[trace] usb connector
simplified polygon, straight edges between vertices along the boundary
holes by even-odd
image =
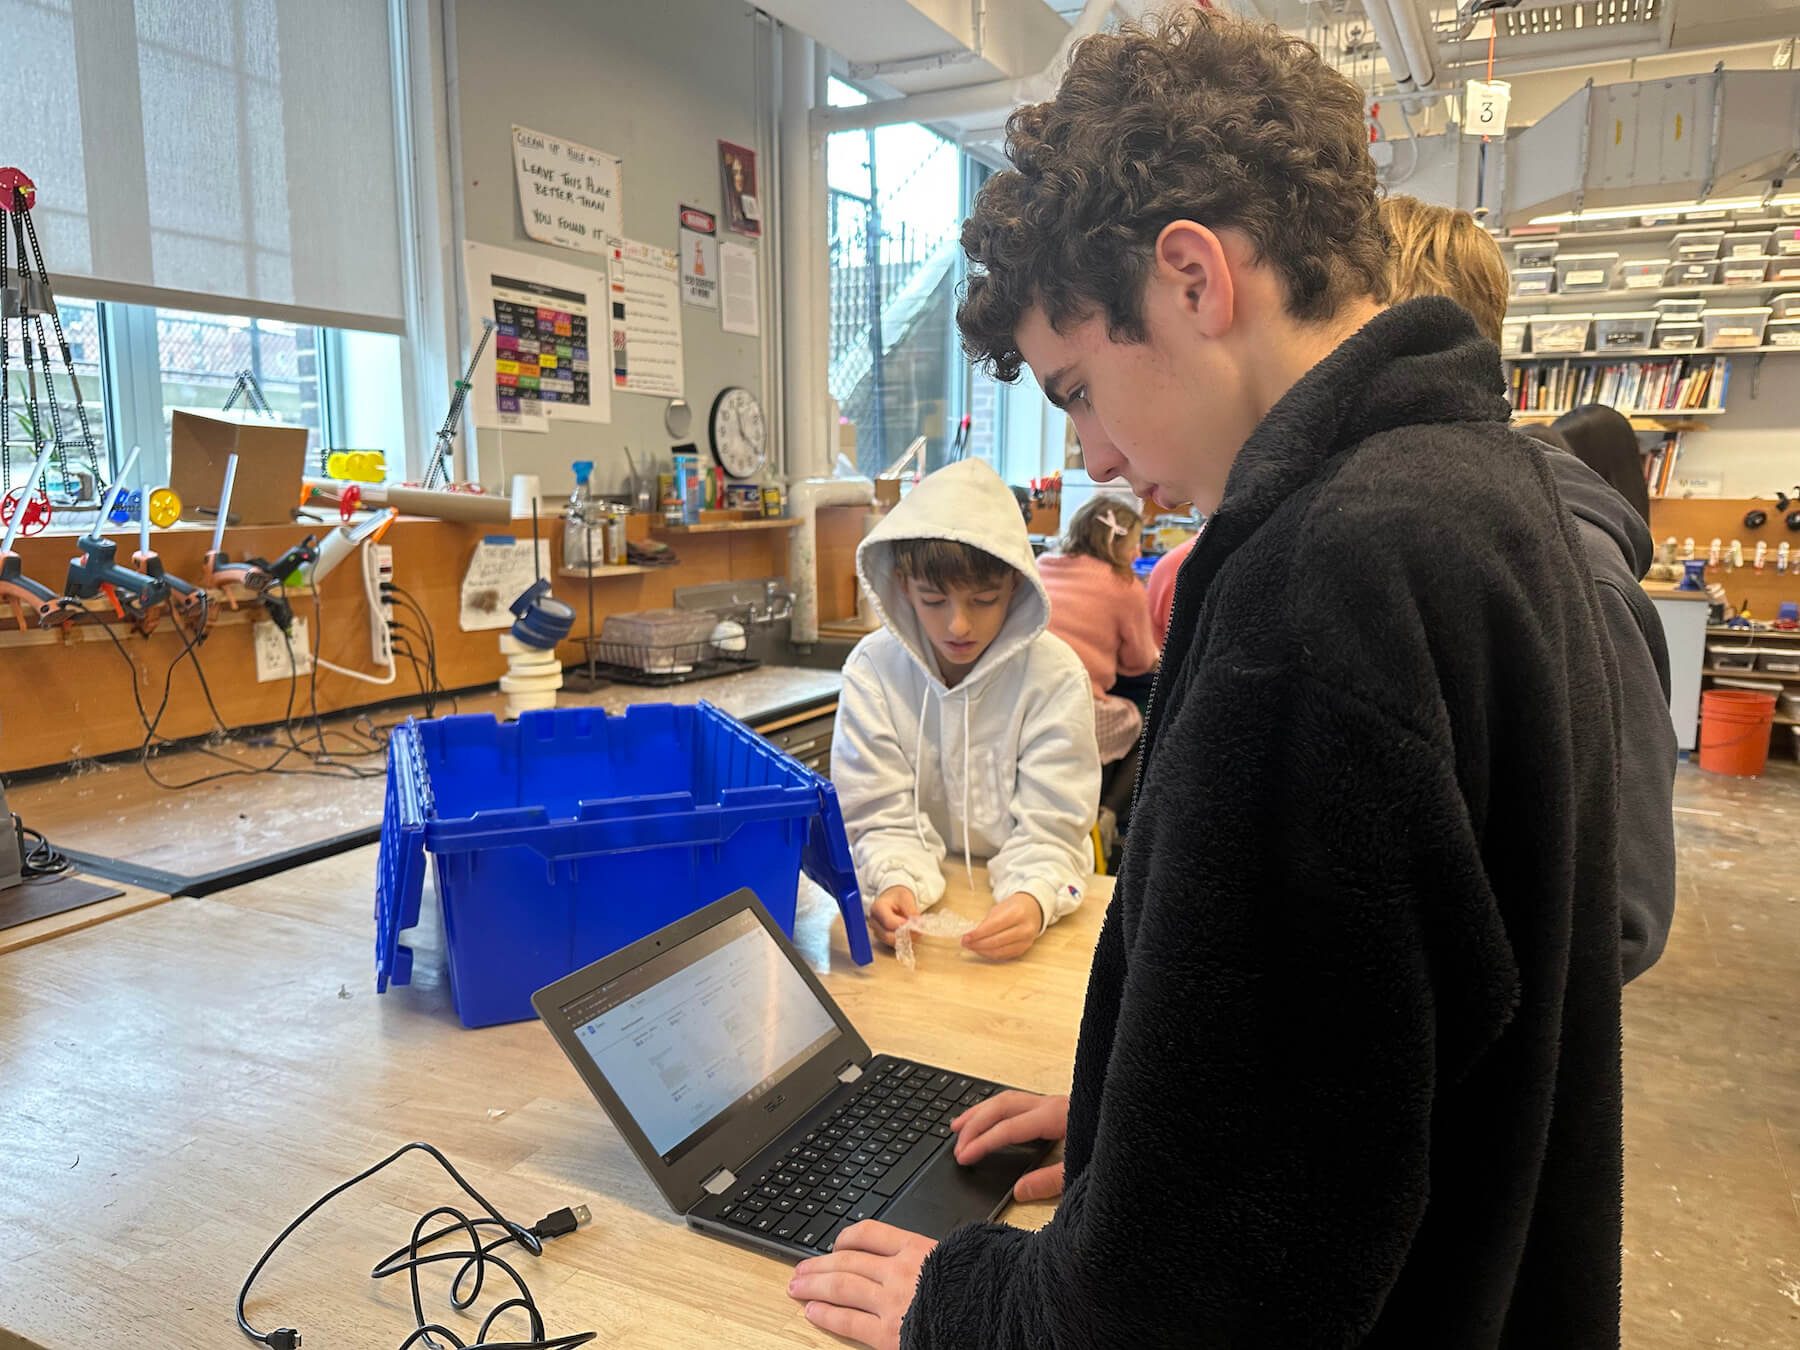
[[[586,1204],[570,1208],[566,1207],[553,1212],[542,1219],[530,1231],[540,1239],[549,1239],[563,1236],[591,1221],[591,1210]]]

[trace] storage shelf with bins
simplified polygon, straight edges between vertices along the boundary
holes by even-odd
[[[1522,243],[1555,242],[1560,245],[1583,246],[1590,244],[1628,242],[1647,242],[1658,239],[1671,239],[1677,234],[1698,229],[1713,229],[1748,232],[1800,225],[1800,216],[1768,216],[1754,219],[1682,220],[1651,226],[1625,226],[1596,230],[1537,231],[1514,233],[1497,237],[1497,241],[1508,249]]]
[[[1706,630],[1707,642],[1744,646],[1767,646],[1767,650],[1800,655],[1800,631],[1768,628],[1746,630],[1727,626],[1709,625]],[[1718,681],[1748,681],[1792,687],[1800,684],[1800,673],[1747,669],[1719,668],[1707,663],[1702,669],[1704,688],[1718,687]],[[1800,719],[1783,711],[1778,705],[1773,721],[1779,726],[1800,726]]]
[[[1652,348],[1624,351],[1602,351],[1527,353],[1508,355],[1504,359],[1510,362],[1579,361],[1598,361],[1616,363],[1655,359],[1674,359],[1699,356],[1755,356],[1791,354],[1800,355],[1800,345],[1763,345],[1740,347]]]
[[[1656,300],[1660,298],[1699,298],[1714,300],[1733,296],[1756,297],[1779,291],[1800,291],[1800,280],[1735,284],[1667,285],[1639,288],[1617,288],[1600,291],[1556,292],[1540,295],[1509,295],[1507,312],[1509,317],[1528,306],[1580,309],[1600,305]]]

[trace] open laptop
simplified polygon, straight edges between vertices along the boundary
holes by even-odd
[[[830,1251],[840,1230],[871,1217],[938,1239],[964,1223],[990,1219],[1007,1205],[1014,1182],[1049,1153],[1048,1141],[1008,1147],[967,1168],[955,1162],[950,1121],[1001,1086],[948,1070],[873,1053],[752,892],[746,888],[535,993],[533,1006],[672,1207],[703,1232],[795,1259]]]

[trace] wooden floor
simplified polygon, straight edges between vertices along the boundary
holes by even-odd
[[[354,718],[324,718],[327,745],[364,778],[283,771],[235,775],[175,791],[156,784],[138,762],[80,765],[65,775],[7,787],[9,808],[63,848],[141,868],[163,888],[180,889],[172,879],[198,878],[379,827],[384,803],[383,752],[351,755]],[[725,677],[662,689],[613,684],[590,693],[563,692],[561,706],[601,706],[616,712],[635,702],[692,702],[704,697],[745,720],[804,699],[834,694],[841,685],[840,673],[773,665]],[[208,774],[279,764],[284,771],[312,767],[301,754],[281,754],[288,742],[280,732],[224,740],[207,751],[185,750],[154,757],[150,766],[163,783],[188,784]],[[440,700],[436,712],[502,712],[505,697],[492,691]],[[384,726],[424,712],[422,705],[376,710],[372,720]],[[295,734],[311,750],[310,723],[296,718]]]
[[[55,1350],[113,1347],[119,1326],[143,1344],[236,1346],[228,1306],[244,1269],[276,1226],[330,1184],[411,1136],[443,1142],[504,1208],[538,1213],[574,1200],[596,1204],[597,1224],[529,1275],[555,1331],[594,1327],[609,1346],[826,1345],[785,1306],[778,1264],[683,1234],[534,1023],[465,1033],[454,1025],[431,931],[419,935],[415,986],[373,996],[369,849],[201,900],[178,900],[0,957],[0,1324]],[[1800,770],[1776,764],[1762,781],[1719,780],[1684,765],[1677,783],[1681,891],[1673,938],[1660,964],[1625,990],[1626,1168],[1623,1344],[1627,1350],[1800,1346],[1800,880],[1792,857],[1800,834]],[[841,937],[816,907],[802,929],[802,948],[874,1044],[1053,1089],[1067,1082],[1091,919],[1058,928],[1019,966],[966,970],[956,950],[927,945],[912,981],[886,957],[871,975],[848,967]],[[403,1292],[368,1284],[367,1269],[437,1186],[427,1167],[412,1168],[341,1211],[272,1273],[263,1307],[292,1316],[321,1345],[397,1344]],[[351,1292],[352,1303],[312,1310],[309,1279]],[[1037,1205],[1013,1220],[1035,1226],[1049,1210]]]
[[[1626,1179],[1623,1340],[1627,1350],[1800,1346],[1800,768],[1773,762],[1762,780],[1721,779],[1684,764],[1676,782],[1679,901],[1669,946],[1661,962],[1625,989]]]

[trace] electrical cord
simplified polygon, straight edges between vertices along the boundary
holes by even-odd
[[[40,832],[25,826],[20,816],[9,812],[17,844],[21,876],[31,878],[55,875],[68,871],[72,865],[72,861],[59,850]],[[36,842],[28,847],[26,842],[28,837]]]
[[[302,1334],[289,1326],[262,1333],[249,1323],[245,1306],[254,1283],[280,1246],[323,1206],[414,1150],[424,1152],[437,1161],[461,1190],[479,1206],[483,1217],[471,1218],[452,1206],[439,1206],[426,1212],[414,1226],[409,1243],[380,1260],[371,1271],[371,1279],[383,1279],[405,1272],[411,1288],[415,1327],[397,1349],[406,1350],[418,1343],[438,1350],[432,1334],[442,1336],[457,1350],[572,1350],[597,1338],[592,1331],[549,1337],[530,1290],[512,1265],[493,1253],[500,1247],[516,1242],[534,1257],[542,1255],[543,1241],[568,1234],[592,1217],[586,1206],[557,1210],[527,1230],[503,1216],[467,1182],[443,1154],[430,1144],[415,1140],[316,1199],[271,1242],[248,1273],[236,1301],[236,1321],[245,1336],[274,1350],[300,1350]],[[460,1312],[468,1309],[479,1295],[490,1264],[507,1275],[518,1292],[494,1306],[482,1321],[474,1344],[466,1342],[451,1328],[426,1320],[419,1284],[420,1268],[443,1261],[461,1261],[449,1291],[451,1306]],[[494,1323],[507,1312],[522,1310],[529,1320],[530,1340],[488,1341]],[[423,1249],[458,1232],[467,1235],[469,1248],[426,1253]],[[448,1217],[455,1221],[426,1235],[423,1230],[434,1218]],[[478,1233],[483,1229],[498,1229],[502,1235],[483,1245]]]
[[[293,739],[292,722],[298,687],[296,664],[290,659],[288,699],[282,724],[289,742],[268,765],[249,766],[206,745],[192,745],[189,749],[232,766],[185,782],[172,782],[161,779],[151,767],[151,750],[172,746],[173,742],[158,736],[158,729],[170,703],[174,671],[184,659],[190,661],[199,677],[208,706],[221,733],[227,728],[213,699],[196,652],[197,632],[205,631],[204,614],[193,632],[176,623],[177,630],[183,632],[184,648],[167,667],[162,692],[154,717],[147,712],[137,689],[138,665],[126,650],[110,622],[100,624],[129,668],[134,705],[146,733],[137,759],[150,781],[168,791],[181,791],[229,778],[279,773],[321,777],[344,781],[357,777],[374,776],[375,770],[344,772],[339,770],[355,770],[355,766],[281,767],[292,755],[311,756]],[[171,615],[176,613],[171,599]]]

